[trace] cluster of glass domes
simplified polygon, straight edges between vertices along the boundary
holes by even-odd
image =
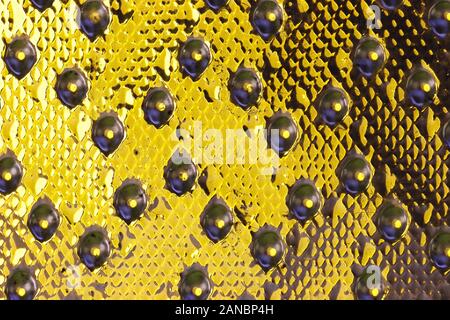
[[[286,205],[292,218],[304,224],[321,212],[323,199],[319,190],[312,181],[300,179],[290,189],[286,198]],[[271,226],[264,226],[254,233],[250,251],[256,262],[266,271],[280,265],[287,247],[278,230]],[[241,67],[232,74],[229,81],[230,101],[245,110],[258,105],[263,93],[263,83],[257,70]],[[117,214],[127,225],[143,216],[148,204],[145,190],[139,181],[130,180],[125,182],[115,191],[113,203]],[[195,81],[203,75],[213,59],[213,54],[208,43],[202,38],[190,38],[179,48],[178,57],[180,71]],[[79,259],[91,271],[103,266],[111,255],[111,243],[104,229],[93,227],[87,230],[79,240],[77,251]],[[181,152],[169,159],[163,174],[168,190],[180,196],[193,190],[198,174],[196,166],[186,152]],[[234,220],[232,211],[223,200],[215,197],[208,203],[200,217],[199,222],[208,238],[215,243],[224,240],[232,230]],[[381,71],[388,58],[388,53],[380,40],[373,37],[363,37],[353,50],[353,68],[366,78],[372,77]],[[382,238],[389,242],[395,242],[407,233],[410,221],[408,214],[402,205],[392,200],[386,200],[378,209],[375,217],[377,229]],[[68,67],[57,76],[55,90],[60,101],[70,109],[81,105],[88,95],[89,81],[84,71],[75,67]],[[422,107],[432,104],[438,91],[438,82],[432,70],[417,65],[406,77],[405,86],[406,97],[413,106]],[[35,46],[27,36],[18,36],[8,43],[4,56],[5,63],[9,72],[19,80],[26,76],[38,61],[38,53]],[[344,191],[355,196],[365,191],[371,183],[373,174],[369,162],[362,155],[351,155],[344,159],[338,171],[339,178]],[[175,113],[176,105],[175,99],[167,88],[159,87],[149,89],[142,105],[145,122],[159,128],[167,124]],[[92,125],[92,139],[97,148],[106,156],[113,154],[125,137],[124,125],[116,114],[108,113],[100,116]],[[299,134],[297,125],[289,114],[277,113],[267,120],[268,144],[281,158],[295,146]],[[60,224],[60,215],[49,199],[39,199],[28,214],[28,228],[38,242],[46,243],[57,231]],[[282,28],[284,20],[283,9],[276,0],[259,0],[252,9],[251,20],[255,32],[266,41],[270,41]],[[348,115],[351,102],[347,94],[343,89],[330,86],[324,89],[315,102],[322,122],[331,127],[338,125]],[[101,0],[89,0],[80,5],[79,28],[92,41],[105,34],[111,20],[109,9]],[[205,268],[194,264],[181,275],[179,294],[184,299],[207,299],[212,291],[212,282]],[[38,284],[30,269],[18,268],[11,272],[6,282],[5,292],[9,299],[32,299],[38,291]],[[0,158],[0,193],[5,195],[15,191],[20,184],[23,176],[23,167],[13,153],[9,152]],[[446,270],[450,269],[450,233],[444,230],[435,234],[428,246],[430,259],[438,269]],[[435,3],[428,11],[428,23],[433,33],[440,38],[444,38],[449,34],[450,12],[450,1],[442,0]],[[385,293],[384,282],[380,288],[368,288],[367,283],[368,274],[365,270],[357,279],[354,293],[358,299],[381,299]],[[44,11],[52,6],[54,0],[30,0],[38,10]],[[226,6],[230,0],[205,0],[210,8],[217,11]],[[403,1],[389,0],[379,0],[380,4],[387,10],[396,10]],[[450,147],[450,122],[445,122],[442,132],[445,144]]]

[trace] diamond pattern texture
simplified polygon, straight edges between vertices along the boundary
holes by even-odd
[[[450,298],[448,275],[436,269],[428,257],[427,246],[435,231],[450,225],[449,154],[439,132],[449,108],[449,40],[438,40],[429,29],[425,18],[432,1],[407,1],[396,11],[381,11],[382,29],[366,29],[367,8],[374,1],[318,0],[281,0],[285,17],[282,29],[272,41],[266,43],[253,30],[250,11],[257,1],[231,0],[228,6],[218,12],[208,9],[202,0],[105,0],[112,18],[105,35],[92,42],[80,31],[76,18],[78,1],[56,0],[51,8],[40,13],[28,0],[3,0],[0,4],[0,28],[4,41],[0,43],[0,52],[17,35],[26,34],[38,50],[38,61],[26,77],[19,81],[9,73],[4,62],[0,62],[0,150],[14,152],[24,168],[23,182],[15,192],[0,198],[0,298],[6,298],[3,288],[10,271],[24,264],[33,270],[39,285],[38,299],[179,299],[178,287],[181,271],[195,263],[205,266],[214,285],[211,299],[234,299],[246,295],[261,299],[353,299],[354,270],[372,264],[380,265],[388,284],[388,298]],[[273,176],[261,174],[262,164],[198,164],[199,173],[207,172],[206,189],[197,182],[193,192],[180,197],[165,188],[163,171],[178,142],[173,136],[177,127],[192,132],[197,120],[202,123],[203,132],[212,127],[219,130],[265,127],[265,119],[278,111],[289,112],[299,127],[299,139],[293,150],[280,160],[280,167]],[[325,206],[313,220],[303,225],[289,218],[285,200],[289,187],[302,178],[313,180],[324,196]],[[255,262],[249,250],[253,233],[266,224],[276,227],[288,245],[283,263],[266,273]],[[400,200],[413,219],[406,235],[394,244],[386,243],[378,234],[373,218],[383,199],[391,197]],[[150,207],[136,223],[128,225],[116,216],[113,204],[114,191],[128,178],[140,179],[149,197]],[[381,72],[371,80],[362,79],[352,68],[351,52],[364,35],[378,37],[390,55]],[[104,266],[92,272],[81,263],[76,252],[79,238],[89,226],[100,226],[106,230],[112,242],[112,255]],[[405,101],[404,84],[409,71],[419,65],[431,68],[440,82],[439,92],[432,106],[421,109],[414,108]],[[358,196],[347,195],[340,184],[336,171],[343,159],[352,151],[363,154],[370,163],[375,176],[369,188]],[[215,244],[207,238],[200,225],[200,214],[213,195],[221,197],[234,211],[235,225],[226,239]],[[231,102],[228,84],[230,77],[241,66],[252,68],[262,76],[263,94],[258,106],[245,111]],[[322,89],[331,84],[346,90],[351,100],[349,116],[336,129],[320,124],[314,103]],[[209,43],[212,54],[211,64],[197,82],[183,75],[177,60],[178,47],[190,36],[200,37]],[[42,244],[34,239],[26,224],[30,208],[41,197],[49,198],[64,218],[52,240]],[[92,142],[91,125],[102,112],[116,112],[126,127],[125,139],[114,154],[106,158]],[[60,102],[54,89],[57,74],[74,65],[84,71],[89,81],[89,92],[82,105],[71,110]],[[176,100],[176,111],[168,125],[158,129],[146,123],[141,106],[148,89],[159,86],[168,88]]]

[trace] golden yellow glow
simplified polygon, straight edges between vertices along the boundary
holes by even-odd
[[[94,247],[92,248],[91,248],[90,252],[92,256],[96,257],[100,256],[101,252],[99,248],[98,247]]]
[[[129,199],[127,202],[128,206],[131,208],[136,208],[138,203],[137,202],[135,199]]]
[[[8,181],[10,181],[12,178],[12,174],[8,171],[3,171],[2,176],[3,180]]]
[[[370,52],[369,56],[372,61],[377,61],[379,57],[379,56],[376,52],[372,51],[374,52]]]
[[[15,55],[18,60],[22,61],[26,58],[26,54],[22,51],[21,50],[17,51]]]
[[[447,21],[450,21],[450,12],[447,12],[445,16]]]
[[[202,295],[203,291],[200,287],[195,287],[192,289],[192,293],[196,296],[198,297]]]
[[[114,137],[114,131],[110,129],[106,129],[104,132],[104,136],[108,139],[113,139]]]
[[[273,12],[269,12],[271,11],[267,12],[266,16],[267,17],[265,18],[271,22],[275,22],[277,17],[275,13]]]
[[[164,103],[162,102],[157,102],[155,106],[157,110],[161,112],[165,110],[166,107]]]
[[[21,297],[25,296],[26,294],[26,290],[24,288],[20,287],[16,289],[16,293]]]
[[[202,56],[201,52],[197,51],[192,52],[192,56],[191,54],[193,60],[198,62],[202,60],[203,57]]]
[[[216,224],[217,228],[221,229],[225,226],[225,222],[221,219],[219,219],[215,221],[215,226]]]
[[[275,248],[271,247],[267,248],[267,255],[269,255],[271,257],[275,257],[277,253],[277,250]]]
[[[401,228],[402,224],[401,220],[397,219],[393,221],[393,224],[396,229],[397,229]]]
[[[370,289],[370,292],[373,297],[374,297],[378,296],[380,292],[378,288],[372,288],[374,289]]]
[[[450,257],[450,248],[447,248],[445,252],[446,256],[449,257]]]
[[[422,88],[424,92],[430,92],[431,88],[431,86],[427,83],[426,83],[422,85]]]
[[[243,87],[244,89],[247,93],[251,93],[253,91],[253,87],[251,83],[245,83]]]
[[[71,92],[74,93],[76,92],[78,88],[76,84],[74,83],[70,83],[67,85],[67,89]]]
[[[100,16],[99,12],[95,11],[94,11],[90,14],[90,18],[92,22],[97,23],[99,22],[101,17]]]
[[[46,220],[41,220],[39,223],[40,227],[43,229],[47,229],[49,225],[48,221]]]
[[[360,182],[364,181],[365,177],[364,173],[360,171],[359,171],[357,172],[356,172],[355,176],[356,180]]]
[[[188,173],[184,171],[182,172],[180,172],[179,177],[181,181],[187,181],[188,179]]]
[[[206,1],[116,0],[103,1],[111,17],[106,36],[90,40],[78,27],[76,8],[87,1],[54,1],[55,6],[41,13],[27,0],[3,0],[1,23],[5,39],[1,60],[9,43],[19,36],[22,44],[9,55],[16,64],[29,63],[37,52],[38,61],[21,81],[2,64],[2,87],[0,95],[1,155],[12,152],[23,167],[24,176],[20,187],[8,195],[0,195],[1,208],[0,300],[4,298],[7,278],[18,267],[28,265],[39,287],[38,299],[62,297],[71,286],[78,286],[67,294],[82,299],[178,299],[182,272],[198,268],[215,284],[212,299],[234,299],[240,296],[262,299],[336,298],[353,300],[357,275],[352,273],[353,266],[380,265],[386,280],[399,279],[412,282],[387,284],[394,296],[419,297],[422,289],[416,276],[426,278],[441,275],[428,256],[430,238],[436,234],[419,231],[416,240],[409,236],[392,245],[383,241],[374,221],[386,195],[396,195],[420,215],[423,225],[450,222],[447,207],[450,191],[446,184],[449,153],[442,138],[446,101],[424,111],[412,107],[405,84],[417,67],[430,71],[432,81],[420,81],[416,88],[428,97],[442,87],[436,101],[447,98],[446,66],[446,41],[434,37],[427,22],[428,10],[409,1],[396,12],[384,12],[383,29],[366,30],[366,20],[376,16],[369,6],[379,1],[275,0],[279,7],[264,10],[261,16],[267,25],[277,26],[283,16],[283,30],[273,29],[263,37],[256,31],[252,13],[260,0],[232,1],[218,13],[207,8]],[[290,257],[275,273],[266,273],[252,254],[252,233],[266,226],[277,229]],[[114,193],[123,183],[134,182],[143,186],[148,197],[148,213],[130,225],[115,214]],[[110,238],[112,253],[106,265],[91,273],[77,255],[82,235],[92,227],[104,229]],[[45,196],[59,212],[61,225],[51,241],[40,245],[25,225],[32,207]],[[329,203],[310,225],[301,226],[286,204],[289,192],[299,179],[311,179],[325,195],[305,194],[297,205],[310,212]],[[269,149],[263,135],[267,120],[278,112],[291,117],[296,126],[282,126],[277,134],[281,143],[297,139],[300,145],[285,156]],[[203,229],[199,218],[214,196],[222,198],[232,214],[215,217],[209,225],[222,236],[236,222],[228,236],[216,244]],[[389,63],[374,79],[354,75],[352,48],[368,39],[380,43],[365,50],[363,58],[370,64]],[[105,157],[92,140],[92,124],[102,115],[114,115],[124,126],[103,126],[96,134],[109,145],[125,133],[126,138],[115,152]],[[205,47],[195,47],[184,54],[193,65],[207,63],[210,48],[212,62],[199,79],[192,79],[181,70],[179,52],[190,36],[205,41]],[[341,185],[341,171],[356,152],[366,157],[369,166],[353,168],[347,176],[356,186],[346,185],[349,190],[359,190],[378,172],[383,183],[354,196]],[[329,87],[340,88],[338,98],[328,100],[328,111],[336,117],[349,113],[344,124],[333,128],[323,123],[319,106]],[[157,128],[148,122],[142,107],[148,92],[161,87],[164,94],[148,99],[155,114],[170,114],[174,117]],[[176,151],[178,159],[191,156],[198,174],[186,167],[169,174],[170,160]],[[404,216],[390,218],[389,226],[398,236],[413,217],[405,211]],[[269,261],[284,255],[283,247],[270,242],[259,252]],[[0,168],[0,181],[9,186],[19,178],[17,167]],[[80,106],[72,109],[64,106],[58,96],[80,96],[85,89],[89,91]],[[144,198],[128,195],[121,202],[130,211],[140,211]],[[194,191],[179,196],[167,189],[172,181],[179,189],[195,178]],[[194,299],[193,287],[205,288],[200,297],[210,292],[206,282],[192,283],[185,292]],[[95,261],[89,250],[95,245],[106,258],[107,252],[101,244],[92,244],[84,250]],[[80,77],[61,77],[66,68],[80,72]],[[264,282],[274,280],[278,290],[266,292]],[[230,92],[232,79],[239,94],[256,99],[242,99]],[[405,263],[416,248],[425,255]],[[110,140],[103,135],[107,127],[119,135]],[[191,57],[193,50],[205,54],[199,63]],[[441,256],[450,258],[450,245],[441,247]],[[22,283],[13,287],[13,295],[21,284],[29,297],[32,288]],[[449,9],[440,11],[441,21],[450,20]],[[247,68],[259,78],[240,77]],[[281,128],[292,130],[287,141],[282,138]],[[49,227],[39,230],[52,230],[57,221],[47,217]],[[315,203],[310,210],[302,203],[306,197]],[[366,178],[358,183],[354,173],[362,171]],[[247,109],[237,105],[246,101],[257,105]],[[401,218],[402,228],[394,229],[394,218]],[[357,249],[353,248],[364,237],[369,243]],[[277,250],[273,258],[266,253],[269,245]],[[137,199],[137,208],[128,207],[129,198]],[[26,54],[22,62],[15,57],[20,49]],[[265,17],[268,12],[276,13],[274,23]],[[380,56],[375,63],[369,57],[373,50]],[[421,90],[424,83],[431,85],[430,94]],[[428,202],[437,202],[442,210],[439,217],[436,208]],[[180,180],[180,170],[188,174],[187,182]],[[97,14],[91,21],[105,18],[101,10]],[[217,228],[219,218],[226,222],[222,229]],[[384,287],[379,288],[378,298],[385,294]],[[434,297],[445,296],[445,292],[434,292]],[[3,179],[7,169],[10,183]],[[413,204],[427,204],[416,210]],[[59,81],[62,92],[54,90]],[[251,131],[248,138],[241,128]],[[74,83],[73,94],[67,87]]]
[[[289,130],[285,129],[281,129],[280,132],[280,136],[284,139],[288,139],[290,137],[290,133]]]
[[[304,199],[303,204],[305,207],[309,209],[313,207],[314,203],[311,199]]]
[[[333,105],[333,109],[337,112],[341,111],[342,107],[341,103],[338,102]]]

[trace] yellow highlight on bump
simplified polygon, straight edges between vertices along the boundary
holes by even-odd
[[[267,250],[267,255],[269,255],[271,257],[275,257],[277,253],[277,250],[275,248],[271,247],[270,246]]]
[[[95,257],[101,256],[100,255],[101,252],[99,248],[95,247],[96,248],[92,248],[90,251],[91,254]]]
[[[289,130],[283,129],[281,129],[280,132],[281,137],[285,139],[287,139],[290,137],[290,133]]]
[[[161,112],[165,110],[166,107],[164,103],[163,102],[159,102],[155,104],[157,105],[155,106],[157,110]]]
[[[192,56],[192,58],[193,60],[198,62],[202,60],[202,54],[200,52],[196,51],[194,51],[191,56]]]
[[[431,87],[430,85],[426,83],[427,84],[423,84],[422,87],[423,91],[426,92],[430,92],[431,88]]]
[[[379,289],[375,288],[374,288],[370,290],[371,295],[374,297],[378,296],[380,292]]]
[[[360,182],[364,181],[365,177],[364,173],[362,172],[357,172],[355,175],[356,180]]]
[[[396,229],[397,229],[401,228],[402,224],[401,220],[397,219],[395,220],[394,220],[393,224]]]
[[[447,21],[450,21],[450,12],[447,12],[445,16]]]
[[[195,287],[192,289],[192,293],[196,296],[198,297],[202,295],[203,291],[202,289],[198,287]]]
[[[266,16],[267,20],[269,20],[271,22],[275,22],[277,17],[275,13],[273,12],[267,12]]]
[[[20,51],[16,52],[16,55],[15,55],[18,60],[22,61],[26,58],[26,54],[22,51]]]
[[[20,287],[16,289],[16,293],[20,296],[22,297],[25,296],[26,292],[26,290],[24,288]]]
[[[78,88],[76,84],[74,83],[70,83],[67,85],[67,89],[71,92],[74,93],[76,92]]]
[[[342,107],[341,103],[338,102],[333,105],[333,109],[337,112],[338,112],[342,110]]]
[[[106,129],[104,132],[104,136],[109,139],[113,139],[114,137],[114,131],[110,129]]]
[[[215,224],[217,227],[217,228],[221,229],[225,226],[225,222],[221,219],[217,219],[219,220],[216,220]]]
[[[251,83],[247,83],[243,85],[244,90],[248,93],[251,93],[253,91],[253,87]]]
[[[304,206],[309,209],[313,207],[314,203],[311,199],[305,199],[303,202]]]
[[[180,180],[182,181],[186,181],[188,180],[188,176],[187,172],[181,172],[179,175]]]
[[[41,220],[39,223],[40,227],[43,229],[47,229],[49,225],[48,221],[46,220]]]
[[[137,206],[137,201],[134,199],[129,199],[127,203],[129,207],[134,208],[138,207]]]
[[[8,181],[10,181],[12,178],[12,174],[8,171],[4,171],[2,174],[2,176],[3,180]]]
[[[369,55],[370,59],[373,61],[374,61],[378,60],[379,56],[376,52],[371,52]]]
[[[450,257],[450,248],[447,248],[445,252],[446,256],[449,257]]]
[[[92,21],[92,22],[96,23],[100,21],[100,14],[97,12],[95,11],[90,14],[90,18]]]

